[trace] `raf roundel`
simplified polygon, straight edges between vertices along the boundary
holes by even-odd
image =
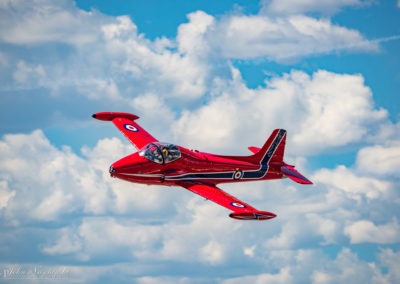
[[[230,204],[235,207],[241,208],[245,208],[246,206],[237,202],[231,202]]]
[[[236,180],[241,179],[243,176],[243,171],[241,170],[237,170],[234,174],[233,179]]]
[[[133,132],[138,132],[139,130],[137,128],[130,124],[125,124],[124,127],[126,129]]]

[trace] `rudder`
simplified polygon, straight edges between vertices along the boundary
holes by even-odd
[[[255,154],[251,156],[252,162],[260,163],[265,165],[271,162],[283,162],[284,151],[285,147],[286,139],[286,130],[282,129],[275,129],[270,136],[261,149]]]

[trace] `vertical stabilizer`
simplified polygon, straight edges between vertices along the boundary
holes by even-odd
[[[254,155],[250,156],[252,161],[256,163],[260,163],[265,166],[271,162],[283,162],[283,158],[286,138],[286,130],[282,129],[275,129],[261,149]]]

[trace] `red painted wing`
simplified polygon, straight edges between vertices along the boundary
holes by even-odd
[[[263,211],[259,211],[251,206],[245,203],[231,195],[212,185],[202,184],[197,184],[189,182],[181,183],[181,186],[197,194],[218,204],[233,211],[229,216],[236,219],[245,220],[265,220],[270,219],[275,217],[276,215],[272,213]]]
[[[131,142],[137,149],[140,149],[149,143],[158,141],[135,122],[131,120],[124,118],[120,118],[118,117],[112,120],[112,121],[116,126]]]
[[[220,189],[215,186],[203,184],[185,183],[181,185],[187,189],[199,195],[216,203],[233,211],[238,212],[247,212],[256,211],[256,209]]]
[[[104,112],[100,112],[102,113],[97,113],[93,115],[94,118],[107,121],[112,121],[116,126],[137,149],[140,149],[149,143],[159,141],[153,137],[133,120],[140,118],[138,116],[126,113]]]

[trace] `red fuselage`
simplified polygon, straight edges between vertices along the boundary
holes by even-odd
[[[169,163],[159,164],[149,160],[137,152],[121,159],[111,165],[110,170],[111,176],[134,183],[153,184],[159,184],[171,186],[176,185],[183,181],[193,181],[211,184],[214,184],[260,180],[279,179],[284,178],[280,169],[285,163],[270,163],[267,168],[258,163],[252,163],[238,157],[223,156],[191,150],[178,146],[182,156],[178,159]]]

